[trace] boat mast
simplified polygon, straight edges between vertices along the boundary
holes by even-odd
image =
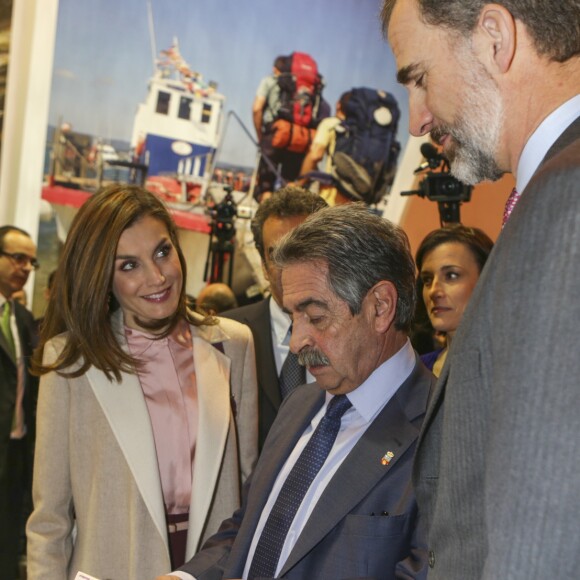
[[[153,70],[154,74],[157,69],[157,51],[156,47],[154,25],[152,9],[151,0],[147,0],[147,5],[149,28],[150,38],[152,54]]]

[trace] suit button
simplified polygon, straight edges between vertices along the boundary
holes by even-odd
[[[434,568],[435,562],[435,554],[433,550],[429,550],[428,555],[428,564],[430,568]]]

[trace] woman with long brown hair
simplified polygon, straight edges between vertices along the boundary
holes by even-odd
[[[99,578],[145,579],[168,572],[193,555],[201,544],[240,503],[240,484],[248,477],[257,456],[257,402],[253,343],[249,329],[230,320],[203,317],[186,309],[185,263],[173,221],[160,199],[139,187],[122,185],[104,189],[89,199],[78,212],[65,243],[42,330],[41,344],[35,355],[34,368],[41,377],[37,419],[37,437],[33,487],[34,509],[28,524],[28,580],[50,578],[73,579],[79,571]]]

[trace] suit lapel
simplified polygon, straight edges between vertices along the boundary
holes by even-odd
[[[4,352],[7,358],[11,361],[14,366],[16,366],[16,362],[9,347],[3,332],[1,330],[0,333],[0,347]]]
[[[197,388],[198,392],[199,420],[193,473],[188,542],[188,553],[192,555],[197,547],[210,508],[220,469],[227,439],[231,416],[230,385],[230,359],[209,342],[203,329],[192,326],[193,348]],[[215,343],[228,337],[221,331],[220,335],[215,334],[211,340]]]
[[[281,571],[281,577],[300,560],[353,510],[358,503],[384,478],[418,437],[419,427],[413,421],[424,414],[430,383],[428,375],[423,374],[417,364],[413,372],[371,424],[344,461],[327,486],[311,514],[295,546]],[[393,452],[393,457],[388,465],[383,465],[381,459],[389,451]]]
[[[417,445],[417,447],[420,447],[424,434],[427,430],[428,425],[434,415],[435,411],[444,395],[445,390],[449,375],[451,353],[448,353],[445,363],[442,369],[441,374],[437,380],[433,391],[429,399],[427,410]]]
[[[269,298],[258,304],[254,312],[254,316],[248,315],[246,319],[248,326],[259,329],[255,336],[256,358],[259,363],[258,371],[260,375],[261,388],[276,410],[278,409],[282,400],[280,392],[278,374],[275,363],[274,348],[272,341],[272,329],[270,313],[270,305],[269,301],[273,298]]]

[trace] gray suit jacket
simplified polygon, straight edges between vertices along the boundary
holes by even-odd
[[[433,377],[418,361],[413,372],[373,422],[340,467],[323,493],[279,576],[294,580],[310,578],[334,580],[357,578],[361,579],[424,578],[426,570],[426,554],[417,529],[417,511],[415,499],[410,486],[410,472],[415,444],[424,414]],[[245,487],[243,507],[230,519],[224,522],[218,533],[205,544],[201,552],[182,568],[200,580],[212,580],[241,577],[255,529],[278,473],[306,427],[324,402],[324,393],[315,383],[297,388],[284,402],[269,435],[251,480]],[[388,450],[394,451],[394,458],[389,465],[383,465],[380,460]]]
[[[266,437],[275,419],[282,400],[280,389],[279,379],[274,356],[274,347],[272,343],[272,328],[270,316],[269,303],[270,298],[223,313],[219,316],[232,319],[247,325],[252,333],[255,346],[258,388],[258,418],[259,422],[258,443],[259,451],[263,447]]]
[[[580,462],[578,456],[580,437],[580,357],[578,353],[578,325],[580,321],[580,120],[576,121],[556,142],[533,177],[498,240],[473,295],[430,404],[418,448],[414,476],[418,502],[429,533],[430,580],[534,580],[578,578],[580,567]]]

